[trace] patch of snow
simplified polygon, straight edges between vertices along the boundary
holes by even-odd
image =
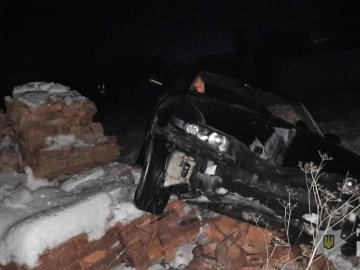
[[[192,250],[197,245],[193,244],[185,244],[177,249],[176,254],[174,260],[166,264],[156,264],[152,265],[147,269],[150,270],[157,270],[176,269],[178,270],[185,269],[193,258]]]
[[[310,213],[312,214],[305,214],[301,217],[304,219],[309,222],[313,224],[317,224],[318,220],[318,215],[314,213]]]
[[[19,184],[24,183],[26,182],[27,176],[24,174],[22,174],[14,172],[0,172],[0,193],[2,189],[3,190],[8,190],[15,189]]]
[[[34,268],[38,263],[38,257],[47,249],[51,249],[77,235],[86,232],[90,241],[96,239],[98,239],[104,235],[106,228],[106,220],[110,214],[111,197],[107,194],[102,192],[88,198],[76,200],[72,204],[67,206],[66,209],[62,208],[51,209],[51,211],[40,213],[38,215],[27,217],[22,222],[13,224],[9,232],[1,234],[0,249],[0,263],[6,264],[12,261],[27,265]]]
[[[353,266],[353,264],[346,258],[341,254],[337,253],[329,257],[329,260],[334,264],[335,268],[335,269],[340,270],[355,270],[360,268],[358,268]]]
[[[117,266],[112,267],[110,270],[136,270],[136,268],[129,266],[123,263]]]
[[[169,263],[170,266],[176,269],[180,269],[187,266],[193,258],[193,254],[192,252],[193,248],[197,245],[193,244],[186,244],[177,249],[175,257],[175,259]]]
[[[75,194],[82,193],[93,193],[100,190],[108,192],[114,202],[132,201],[136,186],[134,183],[130,174],[130,166],[116,162],[113,162],[105,166],[89,169],[74,175],[61,185],[61,189]]]
[[[356,221],[357,217],[357,213],[352,212],[351,214],[350,212],[350,214],[347,218],[349,221],[354,223]]]
[[[17,208],[26,208],[28,203],[30,203],[33,199],[31,192],[31,191],[25,188],[20,188],[22,189],[19,189],[10,195],[3,199],[3,202],[6,207]]]
[[[67,95],[64,99],[65,102],[69,107],[72,103],[73,105],[74,99],[72,97],[68,96]]]
[[[133,220],[143,215],[145,213],[144,212],[136,208],[136,206],[132,203],[128,202],[124,202],[112,207],[113,218],[110,223],[110,227],[115,225],[116,223],[120,222],[125,225],[129,223]]]
[[[37,91],[31,91],[33,92],[28,92],[24,93],[20,96],[15,99],[23,103],[29,107],[31,108],[35,108],[39,107],[39,106],[47,103],[49,98],[49,94],[47,92]]]
[[[35,92],[40,91],[52,93],[63,93],[68,91],[71,89],[68,87],[58,83],[48,82],[30,82],[32,83],[22,84],[24,85],[15,86],[13,90],[13,96],[17,96],[27,92]]]
[[[159,264],[155,264],[150,266],[149,266],[147,270],[165,270],[169,269],[169,267],[166,263],[165,265]]]
[[[14,100],[9,96],[5,96],[4,101],[7,102],[11,102]]]
[[[65,191],[69,192],[80,186],[81,186],[90,181],[96,180],[105,175],[105,170],[101,167],[96,167],[83,172],[81,172],[75,175],[61,185],[61,189]]]
[[[215,175],[216,169],[217,169],[217,165],[212,161],[208,161],[207,164],[206,171],[205,169],[205,174],[211,175]]]
[[[25,173],[27,177],[26,179],[25,186],[29,189],[33,191],[36,190],[41,187],[48,186],[52,186],[55,184],[51,182],[50,183],[47,179],[37,178],[39,177],[34,177],[32,169],[30,167],[26,166],[25,169]]]
[[[5,173],[0,173],[0,264],[6,264],[12,261],[32,267],[37,265],[39,256],[47,249],[53,248],[73,237],[82,233],[86,233],[89,240],[98,239],[104,235],[107,229],[119,221],[126,223],[144,214],[133,205],[129,194],[133,194],[135,187],[130,173],[129,166],[115,162],[80,173],[71,178],[60,186],[54,182],[53,186],[39,185],[38,180],[32,174],[31,168],[27,168],[27,174]]]
[[[25,104],[31,108],[36,108],[51,101],[55,101],[59,99],[59,98],[63,99],[66,104],[70,105],[74,102],[78,102],[82,103],[88,100],[86,97],[82,96],[76,91],[72,90],[67,86],[58,83],[48,82],[34,82],[14,87],[12,95],[13,100],[21,102]],[[12,99],[8,97],[7,102],[12,101]]]
[[[140,181],[141,176],[142,172],[142,169],[140,168],[133,168],[131,171],[133,179],[134,179],[134,183],[137,185]]]
[[[57,150],[66,147],[70,146],[77,147],[89,147],[94,145],[86,143],[80,139],[75,137],[73,134],[60,134],[62,135],[53,136],[49,136],[44,139],[44,142],[47,147],[43,150],[53,151],[51,150]]]
[[[191,206],[187,204],[184,206],[183,212],[184,210],[185,215],[186,215],[191,211],[193,210]]]
[[[206,196],[202,195],[200,196],[195,198],[189,199],[185,200],[187,201],[198,202],[204,202],[208,203],[206,202],[211,202]]]
[[[228,190],[226,188],[222,187],[218,188],[215,190],[216,194],[220,195],[224,195],[228,193]]]

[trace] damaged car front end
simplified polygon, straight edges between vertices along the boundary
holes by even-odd
[[[339,220],[352,210],[356,214],[352,216],[350,234],[353,230],[358,218],[357,208],[359,204],[357,183],[360,161],[359,156],[326,139],[314,120],[303,105],[286,101],[281,98],[216,74],[202,72],[191,75],[190,80],[165,96],[158,102],[140,155],[144,168],[134,199],[138,208],[159,215],[166,206],[171,193],[177,193],[180,198],[232,217],[257,223],[278,229],[284,225],[284,204],[291,193],[291,203],[296,204],[292,211],[291,226],[303,232],[309,224],[306,215],[317,209],[316,195],[310,193],[309,184],[306,175],[298,166],[300,161],[319,163],[323,161],[320,151],[334,158],[326,160],[327,164],[321,167],[321,177],[318,185],[335,196],[334,207],[344,202],[350,202],[348,206],[338,209]],[[200,75],[206,91],[194,91],[194,86]],[[349,219],[344,219],[336,225],[344,228]],[[349,171],[352,176],[344,177]],[[334,216],[333,223],[337,222]]]

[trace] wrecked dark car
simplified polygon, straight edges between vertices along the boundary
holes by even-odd
[[[354,153],[341,147],[334,136],[324,134],[305,107],[300,103],[290,101],[273,94],[220,75],[203,71],[192,70],[183,76],[171,91],[159,100],[154,112],[149,130],[146,136],[140,157],[144,168],[134,199],[136,206],[141,209],[156,214],[160,214],[168,202],[170,194],[175,193],[182,198],[207,208],[238,219],[251,220],[256,215],[260,217],[257,221],[275,227],[284,226],[284,205],[279,202],[288,200],[290,193],[292,202],[297,205],[292,211],[290,224],[302,231],[308,222],[303,216],[316,209],[316,199],[309,195],[309,185],[303,172],[299,167],[299,162],[313,162],[318,165],[321,161],[320,153],[325,153],[334,159],[326,159],[326,165],[322,169],[319,185],[339,198],[336,203],[352,198],[350,205],[338,213],[340,219],[351,209],[358,207],[358,191],[356,179],[360,174],[360,157]],[[341,226],[346,228],[347,219],[343,218]]]

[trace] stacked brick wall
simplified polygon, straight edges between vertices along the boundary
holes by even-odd
[[[54,178],[60,175],[71,174],[86,168],[101,164],[117,158],[119,154],[119,147],[114,136],[108,137],[104,135],[102,124],[91,122],[97,110],[94,103],[81,96],[77,96],[69,101],[69,97],[65,95],[59,95],[53,94],[47,102],[35,106],[31,106],[20,99],[7,98],[5,103],[6,109],[6,116],[9,120],[11,127],[15,132],[16,142],[20,147],[23,163],[17,165],[16,170],[21,170],[21,167],[28,165],[32,168],[35,176],[40,177]],[[73,136],[74,143],[57,147],[51,147],[51,139],[57,136]],[[0,125],[0,140],[1,138],[1,123]]]

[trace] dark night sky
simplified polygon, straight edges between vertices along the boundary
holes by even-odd
[[[246,39],[252,39],[268,45],[265,37],[274,30],[288,33],[295,30],[309,37],[320,40],[324,37],[335,43],[336,49],[358,47],[359,32],[358,10],[354,8],[356,1],[339,1],[332,3],[328,1],[303,1],[299,0],[279,1],[240,0],[216,1],[175,1],[48,1],[12,1],[2,3],[0,21],[2,87],[29,80],[58,80],[67,77],[70,73],[85,77],[95,73],[101,67],[128,57],[149,56],[160,57],[171,63],[188,63],[203,55],[239,51],[238,43]],[[270,45],[278,40],[270,34]]]

